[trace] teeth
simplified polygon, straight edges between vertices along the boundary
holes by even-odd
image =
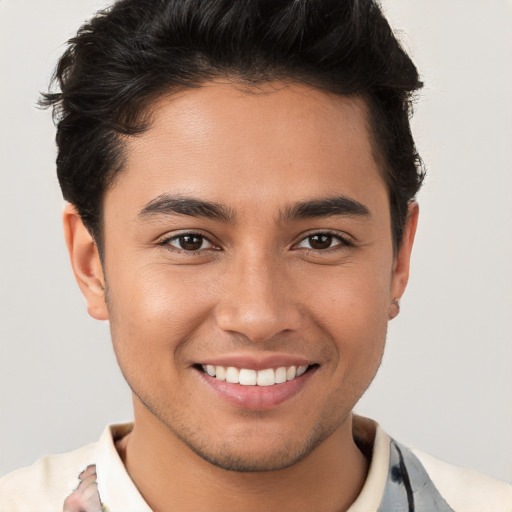
[[[297,369],[296,375],[297,377],[302,375],[303,374],[304,374],[307,369],[307,366],[299,366]]]
[[[240,373],[238,369],[234,367],[228,367],[226,370],[226,381],[230,383],[238,383],[239,381],[239,373]]]
[[[286,368],[282,367],[281,367],[275,370],[275,383],[277,384],[286,382],[287,378],[287,373]]]
[[[295,378],[296,376],[296,367],[294,366],[292,366],[288,368],[287,373],[287,380],[291,380]]]
[[[275,374],[273,369],[264,369],[266,370],[261,370],[257,372],[257,385],[260,386],[271,386],[275,384]]]
[[[306,372],[308,366],[300,366],[280,367],[276,369],[269,368],[257,371],[249,369],[239,369],[235,367],[228,367],[208,365],[202,365],[203,371],[209,375],[219,380],[234,384],[238,383],[247,386],[271,386],[275,384],[280,384],[301,376]]]
[[[222,381],[226,380],[226,371],[224,367],[220,366],[216,366],[215,369],[215,375],[217,379]]]
[[[239,373],[239,383],[242,385],[249,385],[253,386],[256,385],[258,377],[257,373],[255,370],[245,369],[241,369]]]

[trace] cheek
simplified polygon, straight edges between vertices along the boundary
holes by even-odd
[[[362,381],[372,379],[381,361],[387,331],[390,290],[390,272],[376,270],[374,266],[369,265],[349,268],[337,269],[336,276],[317,281],[318,286],[312,287],[309,291],[309,302],[314,308],[310,310],[315,324],[328,334],[334,346],[336,363],[331,370],[345,376],[359,376]]]
[[[121,365],[137,367],[141,371],[147,369],[153,372],[160,366],[168,368],[170,358],[174,358],[191,337],[207,315],[210,293],[201,276],[187,271],[172,269],[163,265],[149,265],[145,267],[139,267],[136,275],[126,272],[118,266],[108,279],[109,291],[108,303],[112,338],[115,351]]]
[[[380,332],[383,323],[387,324],[390,295],[391,273],[384,265],[380,269],[372,265],[349,265],[336,269],[325,275],[317,275],[307,290],[308,301],[313,308],[318,321],[330,329],[334,329],[338,332],[346,332],[354,330],[351,334],[361,336],[375,328]]]

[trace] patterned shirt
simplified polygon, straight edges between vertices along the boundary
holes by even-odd
[[[366,481],[358,497],[348,510],[352,512],[512,512],[512,486],[471,471],[460,469],[435,459],[418,451],[409,449],[391,438],[373,421],[359,416],[354,416],[353,427],[354,441],[371,461]],[[132,430],[132,424],[108,426],[98,442],[65,454],[44,457],[30,467],[18,470],[0,479],[0,512],[53,512],[61,510],[65,512],[152,512],[130,478],[115,448],[115,442]]]

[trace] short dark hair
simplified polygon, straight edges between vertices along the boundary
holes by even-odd
[[[341,95],[358,95],[365,100],[375,153],[389,191],[394,249],[400,245],[409,202],[414,198],[422,183],[424,172],[410,129],[414,92],[422,87],[416,68],[394,35],[377,2],[373,0],[120,0],[85,23],[70,41],[56,68],[54,80],[58,81],[61,91],[44,94],[40,102],[44,106],[52,106],[57,127],[57,171],[64,198],[73,204],[101,249],[102,233],[102,202],[105,192],[123,165],[123,135],[141,134],[149,127],[148,108],[162,93],[194,87],[212,79],[229,77],[248,85],[280,80],[292,80]]]

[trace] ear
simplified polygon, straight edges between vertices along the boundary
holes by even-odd
[[[399,311],[399,301],[405,291],[408,282],[410,265],[411,254],[417,226],[419,211],[419,206],[415,201],[409,204],[403,236],[400,246],[394,259],[393,266],[391,290],[391,295],[392,301],[390,306],[389,319],[395,318]]]
[[[108,320],[108,314],[105,293],[105,281],[98,249],[95,241],[83,223],[74,206],[68,203],[64,208],[63,217],[64,232],[73,271],[77,282],[86,300],[88,313],[94,318],[100,320]]]

